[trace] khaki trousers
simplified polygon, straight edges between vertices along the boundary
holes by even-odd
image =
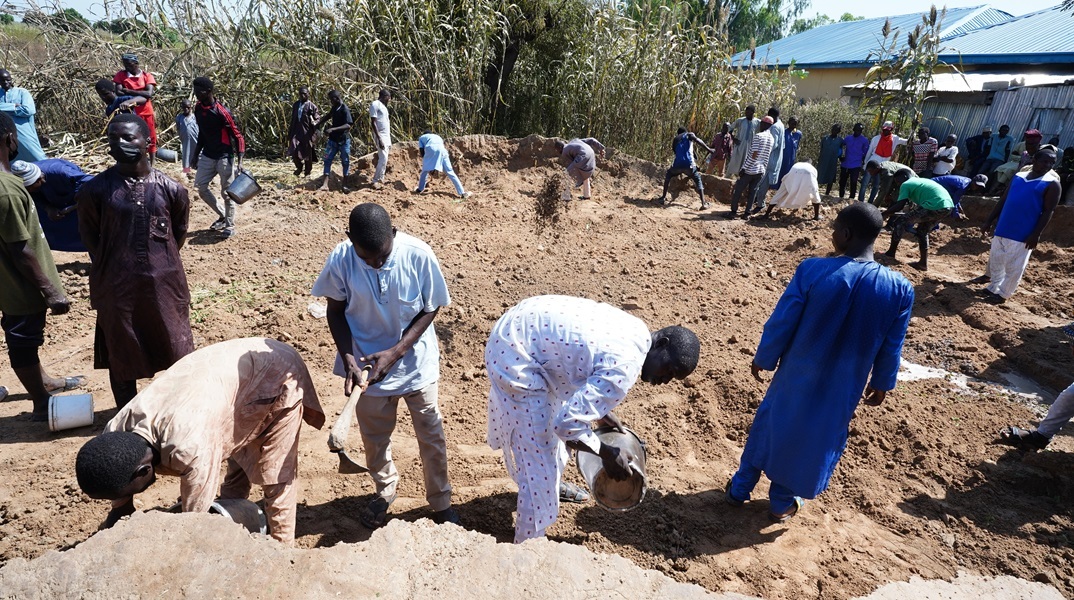
[[[397,396],[378,396],[362,395],[356,408],[356,415],[365,450],[365,458],[378,495],[386,499],[390,498],[396,494],[399,476],[391,456],[391,437],[396,425],[398,400],[404,400],[411,414],[423,469],[427,501],[434,511],[446,510],[451,504],[451,487],[448,474],[446,443],[438,401],[438,384],[434,383],[424,389]]]

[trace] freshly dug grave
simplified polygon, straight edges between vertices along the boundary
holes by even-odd
[[[973,382],[965,389],[944,378],[902,383],[881,408],[861,407],[832,487],[785,526],[768,523],[764,483],[755,502],[737,510],[722,503],[722,488],[734,469],[765,387],[751,378],[748,367],[766,319],[798,262],[831,251],[827,223],[839,206],[826,206],[820,222],[789,214],[764,222],[724,221],[717,210],[697,212],[697,199],[683,178],[672,207],[656,206],[663,167],[612,154],[598,166],[592,202],[571,201],[556,221],[539,232],[534,205],[544,183],[557,172],[553,142],[534,136],[519,141],[473,135],[450,141],[455,167],[474,197],[460,202],[447,181],[436,181],[427,195],[411,195],[420,165],[410,145],[393,147],[387,187],[377,193],[363,186],[369,160],[355,161],[361,170],[348,184],[355,192],[314,191],[319,184],[290,177],[288,164],[250,162],[267,192],[239,208],[237,237],[223,242],[208,227],[215,217],[195,197],[191,236],[183,255],[194,299],[191,313],[197,346],[240,336],[268,335],[291,343],[305,356],[331,420],[344,404],[341,382],[330,373],[334,353],[326,322],[311,315],[309,289],[331,248],[345,237],[347,211],[359,202],[376,201],[387,207],[398,227],[430,243],[442,263],[453,301],[436,319],[442,349],[441,392],[456,505],[467,528],[510,541],[515,492],[498,456],[485,445],[487,383],[481,361],[489,329],[506,308],[531,295],[557,293],[590,297],[624,308],[656,328],[678,323],[694,328],[703,342],[700,366],[690,378],[660,388],[639,383],[617,413],[649,443],[650,494],[641,507],[623,515],[590,506],[565,506],[549,537],[628,560],[710,590],[771,598],[847,598],[867,594],[888,581],[954,578],[959,571],[1036,579],[1074,597],[1074,441],[1065,433],[1052,442],[1053,451],[1029,456],[992,444],[997,429],[1010,424],[1029,425],[1040,411],[997,387]],[[983,272],[988,249],[973,229],[945,226],[935,237],[928,275],[894,264],[916,285],[917,301],[904,356],[909,361],[999,382],[1010,372],[1025,374],[1053,393],[1070,382],[1074,362],[1058,328],[1072,319],[1072,252],[1066,240],[1042,242],[1015,299],[999,307],[980,302],[969,280]],[[87,304],[86,255],[58,253],[57,262],[75,303],[71,314],[50,319],[42,358],[55,374],[89,374],[98,412],[96,426],[53,435],[29,420],[29,402],[4,361],[0,381],[14,392],[0,413],[0,561],[80,544],[94,532],[108,508],[81,495],[73,477],[74,453],[114,412],[105,372],[92,370],[93,313]],[[356,514],[374,488],[367,477],[336,474],[337,458],[326,451],[327,432],[306,431],[301,442],[302,487],[297,545],[310,548],[369,539]],[[403,408],[393,450],[403,480],[393,517],[411,521],[427,516],[417,445]],[[175,479],[163,478],[139,499],[145,508],[173,503],[179,492]],[[726,204],[728,182],[708,177],[706,187]],[[902,263],[917,259],[915,243],[900,247]],[[361,456],[356,432],[352,434],[352,454]],[[567,477],[582,483],[573,466]]]

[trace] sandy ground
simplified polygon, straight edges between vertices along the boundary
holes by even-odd
[[[1068,428],[1045,453],[1027,455],[991,443],[1005,424],[1031,424],[1042,411],[1000,387],[976,381],[961,387],[952,377],[901,383],[882,408],[859,408],[847,451],[829,490],[786,525],[769,524],[765,499],[735,509],[722,503],[722,490],[736,463],[765,386],[751,379],[748,366],[765,321],[798,261],[830,251],[828,223],[838,206],[826,207],[817,223],[793,214],[762,223],[719,219],[726,206],[700,213],[693,192],[682,193],[669,209],[654,205],[660,168],[613,154],[595,179],[593,202],[576,202],[542,225],[535,219],[538,192],[554,169],[550,144],[534,138],[513,142],[475,135],[452,142],[454,164],[474,197],[460,203],[442,179],[424,196],[411,195],[419,166],[411,147],[394,147],[387,188],[377,193],[362,185],[368,167],[350,185],[354,193],[320,192],[289,175],[289,165],[251,162],[267,192],[238,210],[238,236],[225,242],[207,228],[216,216],[194,199],[191,236],[183,255],[194,301],[191,314],[198,347],[233,337],[267,335],[292,343],[306,358],[331,421],[343,405],[342,383],[330,374],[334,353],[325,320],[311,316],[309,290],[329,251],[343,238],[348,210],[359,202],[376,201],[388,208],[398,227],[427,241],[439,255],[454,301],[435,322],[443,351],[441,392],[457,506],[467,529],[510,541],[515,490],[499,459],[484,443],[486,386],[481,357],[489,329],[506,308],[531,295],[558,293],[590,297],[625,308],[655,328],[684,323],[702,338],[701,364],[689,379],[658,388],[639,383],[617,413],[649,442],[650,494],[641,508],[615,515],[594,506],[564,506],[549,538],[624,557],[641,567],[714,591],[772,598],[849,598],[868,594],[888,582],[955,578],[960,571],[983,576],[1011,575],[1052,585],[1066,597],[1074,596],[1074,444]],[[916,285],[917,299],[904,359],[998,383],[1014,373],[1030,378],[1052,395],[1070,382],[1074,360],[1058,329],[1072,319],[1071,250],[1067,241],[1041,243],[1016,298],[1001,307],[983,303],[969,280],[982,273],[988,247],[972,229],[947,226],[935,235],[928,275],[901,264],[916,259],[916,245],[905,240],[897,268]],[[0,412],[0,562],[81,544],[96,530],[108,507],[81,495],[73,476],[74,454],[115,412],[105,372],[92,370],[93,316],[87,301],[86,255],[57,253],[57,262],[74,304],[71,314],[50,319],[42,360],[54,374],[87,374],[98,406],[95,426],[53,434],[29,420],[30,403],[2,358],[0,380],[14,392]],[[336,474],[336,457],[326,450],[327,431],[306,430],[301,441],[302,486],[297,546],[311,548],[369,539],[356,514],[374,488],[367,477]],[[392,517],[413,522],[427,515],[416,443],[403,408],[393,450],[403,480]],[[138,499],[144,508],[171,504],[179,494],[176,480],[164,478]],[[719,201],[728,202],[728,183],[708,180]],[[356,431],[350,443],[361,457]]]

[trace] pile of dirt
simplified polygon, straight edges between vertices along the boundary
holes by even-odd
[[[494,538],[452,526],[436,526],[426,519],[417,523],[393,522],[361,544],[340,544],[324,550],[289,549],[265,536],[255,536],[222,517],[202,514],[141,513],[65,553],[51,553],[33,561],[16,559],[0,570],[0,595],[6,598],[115,598],[117,594],[132,597],[236,598],[241,597],[301,598],[374,597],[467,599],[480,597],[548,599],[616,596],[628,588],[637,598],[749,600],[737,594],[714,595],[697,586],[679,583],[657,572],[643,570],[621,557],[596,554],[574,545],[541,540],[521,546],[498,544]]]
[[[546,600],[623,597],[628,589],[631,598],[669,600],[749,600],[753,598],[733,593],[713,594],[696,585],[679,583],[658,572],[642,569],[618,556],[594,553],[578,545],[535,539],[521,546],[499,543],[492,537],[451,525],[435,526],[428,520],[391,522],[362,544],[338,544],[330,548],[310,550],[287,548],[265,536],[251,534],[227,518],[205,514],[171,514],[139,513],[66,552],[52,552],[31,561],[16,558],[0,569],[0,597],[28,600],[39,598],[115,598],[119,590],[128,597],[211,598],[300,598],[373,597],[467,599],[482,597]],[[994,579],[962,575],[952,582],[915,580],[885,586],[862,600],[942,597],[949,600],[975,600],[979,598],[1032,598],[1036,600],[1062,600],[1049,586],[1005,577]]]
[[[481,358],[490,327],[506,308],[531,295],[558,293],[587,297],[629,310],[654,329],[678,323],[694,329],[702,341],[701,363],[690,378],[657,388],[639,384],[616,413],[649,443],[650,495],[637,510],[617,515],[589,506],[564,506],[549,538],[609,554],[709,590],[773,598],[848,598],[868,594],[885,582],[953,578],[961,571],[986,576],[1011,575],[1052,585],[1074,597],[1074,439],[1063,433],[1041,454],[1027,455],[991,444],[998,428],[1031,423],[1041,410],[995,385],[1021,373],[1053,392],[1069,384],[1074,361],[1059,328],[1074,318],[1074,255],[1064,242],[1042,242],[1016,297],[1002,307],[983,303],[970,280],[983,273],[988,249],[974,228],[947,225],[935,235],[928,275],[902,265],[917,258],[915,244],[903,243],[897,268],[911,280],[918,294],[904,356],[909,361],[982,379],[965,387],[943,378],[902,383],[881,408],[862,407],[854,422],[848,448],[829,489],[784,526],[769,523],[763,482],[754,501],[739,509],[722,503],[722,488],[735,468],[765,386],[750,377],[749,365],[765,321],[801,259],[830,252],[828,222],[840,205],[824,205],[820,222],[786,214],[762,223],[724,220],[725,206],[701,212],[688,181],[679,179],[684,194],[667,209],[656,205],[664,167],[612,153],[598,164],[591,201],[573,203],[554,224],[539,231],[533,206],[544,182],[560,173],[553,141],[535,136],[521,140],[471,136],[449,141],[456,169],[473,198],[460,202],[447,181],[434,182],[426,195],[412,195],[420,164],[408,145],[393,146],[386,188],[375,192],[363,186],[371,161],[356,159],[350,194],[315,191],[320,182],[294,179],[287,164],[247,161],[267,192],[238,208],[238,236],[224,242],[207,228],[216,216],[196,200],[184,259],[193,298],[191,316],[197,346],[241,336],[271,336],[294,345],[305,358],[331,419],[344,405],[342,382],[330,374],[335,351],[326,325],[308,291],[332,248],[343,239],[349,209],[371,200],[386,206],[398,228],[429,242],[440,259],[453,301],[435,320],[442,349],[440,392],[455,502],[466,528],[510,542],[516,493],[499,456],[485,445],[487,384]],[[63,280],[75,301],[70,315],[49,318],[43,364],[57,374],[87,373],[97,400],[96,426],[55,435],[29,420],[29,403],[6,364],[0,365],[0,381],[14,392],[0,408],[0,562],[81,544],[94,532],[108,507],[79,493],[71,467],[78,448],[114,414],[106,372],[92,370],[93,312],[87,304],[86,255],[56,253]],[[302,488],[297,545],[312,548],[370,539],[356,516],[373,489],[368,477],[339,475],[324,433],[309,430],[300,441]],[[403,408],[392,451],[402,478],[392,517],[410,522],[428,516],[416,443]],[[175,479],[163,478],[138,499],[143,507],[171,506],[179,492]],[[705,187],[719,202],[729,202],[729,183],[709,178]],[[566,477],[582,483],[573,466]]]

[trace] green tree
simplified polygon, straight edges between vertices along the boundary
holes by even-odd
[[[735,49],[744,49],[782,38],[789,25],[810,6],[812,0],[627,0],[624,10],[627,16],[643,22],[650,21],[663,11],[671,11],[684,25],[692,26],[706,25],[723,34]]]
[[[13,15],[6,13],[2,13],[0,16],[0,24],[7,25],[14,23],[14,19]]]
[[[837,22],[847,22],[854,21],[864,20],[864,17],[854,15],[848,12],[842,15],[838,21],[834,20],[826,14],[818,14],[812,19],[799,18],[794,20],[788,35],[792,35]]]
[[[914,29],[905,35],[905,43],[900,41],[901,32],[886,20],[881,32],[882,36],[880,48],[873,51],[868,58],[875,62],[866,74],[862,107],[875,109],[879,121],[892,120],[898,129],[905,131],[916,127],[922,120],[922,105],[928,97],[933,76],[938,66],[945,65],[958,70],[955,66],[940,62],[938,55],[942,49],[941,29],[946,10],[938,11],[934,4],[930,11]]]

